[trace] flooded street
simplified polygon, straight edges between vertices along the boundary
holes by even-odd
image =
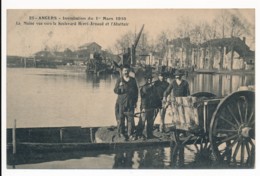
[[[117,96],[113,91],[117,76],[115,75],[102,75],[98,76],[88,75],[83,72],[73,72],[68,70],[50,69],[33,69],[7,68],[7,128],[12,128],[15,118],[17,128],[26,127],[53,127],[72,126],[91,127],[116,125],[114,113],[114,108]],[[60,153],[52,153],[23,156],[19,156],[22,162],[14,167],[18,169],[94,169],[100,168],[105,169],[118,168],[165,169],[216,168],[242,168],[233,163],[216,163],[209,161],[209,155],[198,151],[195,145],[189,145],[181,149],[180,155],[176,158],[172,158],[171,147],[149,147],[136,149],[103,151]],[[197,74],[195,75],[189,75],[185,79],[189,82],[191,94],[204,91],[214,93],[219,97],[223,97],[235,91],[241,86],[255,85],[255,75],[249,75],[243,76],[239,75]],[[137,78],[139,86],[144,84],[142,78]],[[170,117],[166,115],[166,123],[172,122]],[[7,168],[13,168],[9,164]],[[160,122],[158,117],[156,123]]]
[[[171,152],[172,152],[170,147],[150,147],[134,149],[128,149],[113,151],[88,151],[84,152],[80,151],[76,151],[67,153],[60,153],[32,154],[25,157],[20,156],[19,160],[24,162],[16,165],[15,166],[16,169],[82,169],[220,169],[224,169],[247,168],[247,167],[236,166],[232,163],[229,164],[224,162],[222,163],[215,163],[207,158],[204,153],[197,153],[195,146],[189,145],[183,149],[184,151],[184,155],[180,155],[176,158],[171,158]],[[12,168],[10,165],[7,167]]]

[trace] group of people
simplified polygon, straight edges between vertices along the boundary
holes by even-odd
[[[140,95],[141,99],[140,112],[135,113],[135,109],[137,106],[139,91],[136,80],[129,75],[130,69],[130,65],[123,65],[121,68],[121,77],[117,81],[114,90],[114,92],[118,95],[115,107],[115,113],[117,121],[117,125],[118,133],[119,137],[123,137],[127,140],[134,140],[138,138],[148,138],[146,139],[154,138],[153,133],[153,128],[155,119],[160,112],[160,124],[159,129],[161,132],[165,132],[165,116],[167,105],[166,107],[167,97],[171,92],[174,97],[185,96],[191,95],[190,94],[188,81],[182,79],[182,75],[178,70],[175,74],[175,80],[170,84],[167,82],[165,73],[161,72],[158,73],[158,80],[154,81],[152,74],[145,75],[146,83],[140,87]],[[140,118],[136,127],[135,125],[134,119],[136,115]],[[146,137],[144,134],[145,124],[146,122]],[[127,124],[124,123],[127,121]]]

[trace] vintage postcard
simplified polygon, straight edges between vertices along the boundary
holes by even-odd
[[[6,14],[6,138],[6,170],[21,169],[167,169],[171,170],[186,169],[255,169],[255,69],[255,8],[202,9],[172,9],[7,9]]]

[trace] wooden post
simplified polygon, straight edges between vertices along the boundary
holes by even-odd
[[[93,130],[94,129],[90,128],[90,137],[92,144],[94,142],[93,135]]]
[[[60,142],[63,142],[63,130],[65,129],[61,128],[60,131]]]
[[[208,105],[207,107],[208,103],[209,102],[204,102],[203,115],[204,127],[204,131],[207,132],[208,131],[207,127],[208,129],[207,124],[207,111]]]
[[[12,131],[12,137],[13,151],[13,160],[12,158],[13,162],[13,168],[15,168],[15,162],[16,164],[15,160],[16,162],[15,156],[16,158],[15,154],[16,156],[16,118],[14,121],[14,125]]]
[[[12,132],[12,138],[13,150],[13,154],[16,154],[16,118],[14,121],[14,124]]]
[[[28,67],[27,66],[27,62],[26,64],[27,61],[25,57],[24,59],[24,68]]]
[[[34,62],[34,66],[36,69],[36,60],[35,56],[33,58]]]

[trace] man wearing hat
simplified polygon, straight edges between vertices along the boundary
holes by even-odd
[[[158,74],[158,80],[154,82],[154,86],[158,97],[159,97],[160,101],[157,102],[157,107],[154,118],[154,121],[157,116],[158,112],[160,113],[160,128],[159,126],[160,132],[164,132],[165,128],[165,118],[166,108],[164,107],[162,107],[162,102],[164,93],[169,85],[169,83],[165,80],[167,79],[166,74],[165,72],[160,71]]]
[[[175,74],[175,79],[168,87],[164,93],[164,100],[165,102],[167,97],[171,92],[172,91],[174,97],[182,97],[189,96],[190,94],[189,85],[187,81],[181,78],[183,77],[181,76],[185,75],[178,70],[177,69],[175,73],[174,76]]]
[[[141,99],[141,107],[140,105],[141,112],[142,112],[138,123],[137,134],[138,137],[144,137],[143,132],[146,122],[146,127],[147,139],[153,138],[153,130],[154,120],[153,120],[155,113],[156,105],[157,107],[156,102],[160,101],[160,98],[159,100],[157,95],[156,97],[154,84],[152,81],[152,74],[150,74],[148,73],[145,77],[146,81],[145,85],[141,87],[140,91]]]
[[[137,84],[135,78],[129,76],[130,69],[130,65],[123,65],[121,68],[122,73],[120,78],[117,81],[114,90],[115,93],[118,94],[116,105],[116,115],[117,121],[118,135],[127,138],[132,138],[132,137],[134,130],[134,109],[135,109],[138,98],[138,89]],[[125,128],[125,120],[127,120],[127,131]],[[124,133],[127,132],[127,134]]]

